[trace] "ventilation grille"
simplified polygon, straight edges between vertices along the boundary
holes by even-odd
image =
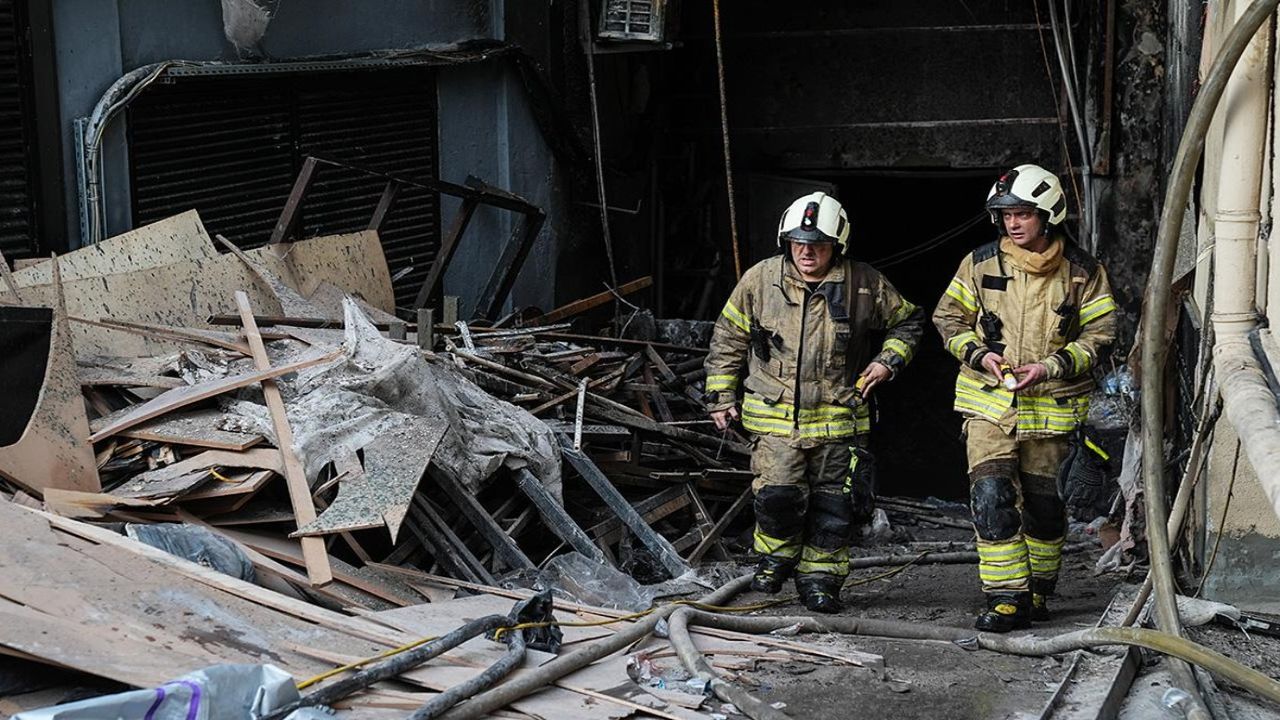
[[[130,107],[129,120],[134,225],[146,224],[193,208],[198,210],[210,234],[221,234],[245,249],[267,243],[305,157],[311,155],[418,181],[437,177],[437,127],[435,81],[430,69],[405,70],[233,78],[184,77],[149,89]],[[397,305],[409,306],[439,248],[439,209],[437,193],[405,186],[382,226],[381,239],[395,286]],[[321,164],[302,207],[294,239],[364,230],[386,185],[383,179]]]

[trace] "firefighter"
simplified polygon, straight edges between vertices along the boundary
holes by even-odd
[[[998,179],[985,204],[1001,238],[966,254],[932,317],[948,351],[962,362],[956,382],[954,407],[964,418],[971,505],[979,550],[979,574],[988,605],[974,625],[982,631],[1007,632],[1050,617],[1046,599],[1055,592],[1067,522],[1066,509],[1058,491],[1058,476],[1087,416],[1093,370],[1115,338],[1115,307],[1104,266],[1058,231],[1066,212],[1066,199],[1057,177],[1037,165],[1019,165]]]
[[[793,573],[802,602],[812,611],[835,612],[840,609],[839,594],[848,570],[848,545],[854,524],[868,521],[872,511],[871,462],[866,447],[872,418],[867,401],[875,388],[894,377],[909,362],[924,328],[924,311],[903,298],[883,276],[868,265],[847,259],[849,220],[838,200],[818,191],[795,200],[782,215],[776,237],[781,253],[750,268],[737,284],[716,323],[706,363],[708,408],[717,428],[723,432],[737,418],[753,437],[754,549],[761,555],[752,588],[774,594]]]

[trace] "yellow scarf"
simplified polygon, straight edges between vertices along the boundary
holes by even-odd
[[[1060,238],[1055,237],[1050,239],[1050,244],[1043,253],[1036,253],[1018,246],[1007,236],[1001,238],[1001,249],[1009,258],[1011,264],[1029,273],[1036,275],[1047,274],[1056,270],[1062,260],[1064,243]]]

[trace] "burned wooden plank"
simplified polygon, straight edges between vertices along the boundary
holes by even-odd
[[[478,199],[468,198],[463,201],[453,225],[444,237],[425,279],[413,303],[413,309],[423,308],[434,294],[440,282],[479,203]]]
[[[623,284],[614,290],[609,290],[577,300],[550,311],[537,320],[540,322],[549,324],[578,315],[615,300],[620,296],[624,296],[650,287],[653,282],[652,276],[645,276]]]
[[[485,540],[490,544],[494,551],[510,569],[533,569],[535,566],[519,547],[472,494],[462,489],[454,479],[441,472],[432,470],[428,474],[444,491]]]
[[[316,514],[305,472],[295,450],[292,431],[279,387],[272,378],[262,378],[261,385],[274,428],[277,448],[283,460],[283,472],[297,524],[300,528],[314,521]],[[321,538],[303,537],[300,542],[310,583],[315,586],[322,586],[334,580],[325,544]],[[244,324],[243,329],[257,369],[263,373],[270,371],[271,367],[261,336],[253,319],[253,311],[247,294],[238,290],[234,295]]]
[[[647,523],[654,523],[690,505],[690,498],[683,488],[677,486],[665,489],[637,503],[633,507]],[[610,545],[619,542],[622,538],[624,527],[622,520],[616,516],[607,519],[588,529],[589,533],[603,544]]]
[[[524,214],[518,233],[519,239],[512,239],[504,249],[482,291],[477,303],[478,316],[492,318],[498,315],[518,276],[520,270],[540,232],[546,218],[545,213],[531,206]]]
[[[280,215],[273,229],[269,244],[276,244],[284,241],[291,236],[296,225],[303,201],[314,179],[317,168],[317,159],[309,156],[305,159]]]
[[[697,563],[719,540],[727,528],[746,507],[750,503],[754,496],[752,489],[748,486],[742,493],[724,513],[711,529],[703,535],[701,542],[689,553],[688,558],[689,563]]]
[[[559,435],[562,454],[612,510],[673,577],[679,577],[690,569],[668,541],[651,528],[592,461],[586,455],[572,448],[571,443],[564,435]]]
[[[527,468],[521,468],[514,473],[515,480],[519,488],[533,503],[551,531],[573,549],[587,557],[601,561],[603,557],[600,551],[577,523],[567,512],[559,502]]]

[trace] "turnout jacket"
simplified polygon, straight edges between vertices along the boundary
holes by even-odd
[[[870,413],[853,386],[859,373],[872,358],[888,367],[895,374],[910,361],[924,329],[924,311],[902,297],[885,277],[867,264],[848,260],[838,261],[813,291],[786,256],[777,255],[753,266],[742,276],[716,322],[705,367],[709,410],[716,411],[734,407],[740,387],[743,391],[742,426],[752,433],[790,438],[796,447],[813,447],[830,441],[870,431]]]
[[[1084,250],[1056,236],[1043,254],[1027,251],[1005,238],[980,247],[964,258],[932,317],[948,351],[962,362],[955,389],[955,409],[968,417],[986,418],[1023,437],[1047,437],[1071,432],[1087,418],[1089,393],[1094,387],[1092,371],[1115,338],[1115,304],[1104,267]],[[980,365],[989,350],[1003,355],[1010,367],[1039,362],[1047,368],[1048,379],[1015,394],[1007,390]],[[998,319],[998,331],[992,333],[995,322],[980,320],[985,313]]]

